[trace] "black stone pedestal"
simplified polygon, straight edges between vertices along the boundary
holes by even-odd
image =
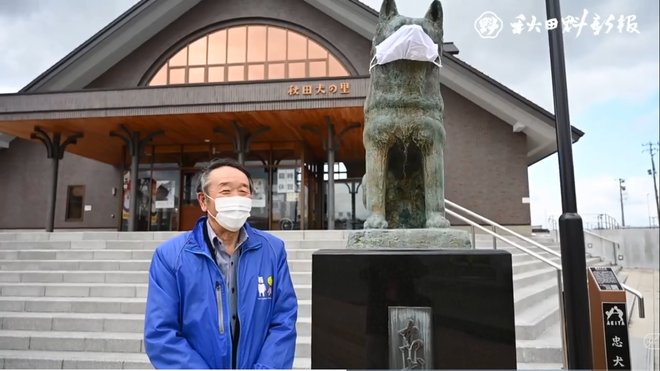
[[[404,363],[416,369],[517,369],[516,356],[512,262],[510,252],[495,250],[320,250],[313,254],[312,284],[312,369],[404,369]]]

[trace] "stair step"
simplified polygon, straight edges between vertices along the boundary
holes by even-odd
[[[29,271],[49,271],[53,272],[76,271],[113,271],[117,272],[132,271],[136,271],[140,272],[149,270],[151,264],[151,260],[0,260],[0,272],[16,271],[21,273]],[[293,259],[289,258],[288,263],[291,271],[304,272],[309,272],[311,268],[312,259]]]
[[[529,340],[538,338],[542,334],[550,327],[559,322],[560,317],[558,296],[554,295],[536,304],[516,317],[516,338],[522,340]]]
[[[20,297],[0,296],[0,312],[32,312],[55,313],[104,313],[127,314],[139,314],[144,315],[146,304],[146,298],[114,298],[92,297]],[[311,317],[311,300],[304,300],[298,299],[298,317]]]
[[[110,251],[123,250],[154,250],[167,241],[159,241],[147,240],[143,241],[135,240],[91,241],[0,241],[0,251],[15,250],[52,250],[73,251],[96,250]],[[338,249],[345,248],[347,240],[341,239],[325,239],[321,240],[292,240],[284,241],[287,249]]]
[[[49,297],[103,297],[126,298],[145,298],[147,293],[148,283],[139,284],[137,283],[132,284],[106,283],[4,283],[0,283],[0,296]],[[311,299],[311,284],[294,284],[294,288],[299,299],[306,300]]]
[[[563,364],[559,363],[518,363],[517,365],[517,369],[520,370],[560,370],[563,368]]]
[[[167,232],[110,232],[0,233],[0,368],[122,368],[126,369],[153,368],[143,350],[143,328],[149,268],[154,249],[168,239],[180,234]],[[562,358],[556,276],[556,270],[517,248],[498,241],[497,249],[511,253],[513,263],[518,363],[518,369],[560,369]],[[311,279],[312,255],[319,249],[345,248],[347,231],[275,231],[275,235],[285,240],[289,265],[299,304],[298,336],[294,369],[311,369]],[[560,257],[513,237],[506,238],[556,263],[560,263]],[[477,235],[477,249],[492,249],[492,240],[489,236]],[[555,252],[560,252],[559,244],[545,237],[533,239]],[[586,255],[589,266],[610,266],[607,262]]]
[[[538,303],[552,296],[558,295],[557,280],[546,280],[530,286],[522,288],[516,291],[514,291],[516,318]]]
[[[521,363],[546,364],[553,364],[562,363],[563,354],[561,336],[559,323],[556,323],[537,338],[533,340],[516,340],[517,352],[517,360]]]
[[[0,349],[4,350],[25,351],[86,352],[105,352],[127,354],[134,354],[145,353],[142,333],[85,332],[61,331],[22,331],[2,330],[0,334]],[[311,343],[304,341],[310,337],[303,337],[298,341],[296,354],[306,353]]]
[[[54,250],[49,249],[47,250],[0,250],[0,261],[15,260],[46,261],[65,261],[82,260],[105,261],[142,261],[146,260],[151,261],[154,251],[152,250]],[[307,248],[309,249],[287,249],[287,255],[289,260],[312,260],[312,255],[317,249]]]
[[[46,271],[0,271],[0,283],[102,283],[115,284],[113,283],[142,284],[148,284],[149,278],[149,271]],[[293,284],[311,284],[311,271],[303,272],[292,272],[290,273]]]
[[[6,350],[0,350],[0,369],[112,369],[153,369],[146,354],[136,353],[89,352],[32,351]],[[311,358],[295,358],[293,368],[296,369],[311,369]]]
[[[142,334],[144,330],[144,314],[92,313],[55,313],[33,312],[0,312],[1,330],[55,332],[59,331],[72,332],[106,332]],[[296,324],[296,329],[299,336],[311,336],[311,317],[298,317]]]

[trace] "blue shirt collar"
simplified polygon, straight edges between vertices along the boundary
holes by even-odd
[[[225,246],[214,231],[211,226],[209,220],[206,221],[206,226],[208,233],[209,239],[216,249],[219,247],[223,250],[225,250]],[[239,236],[235,250],[238,251],[243,244],[248,241],[248,234],[243,226],[239,231]]]

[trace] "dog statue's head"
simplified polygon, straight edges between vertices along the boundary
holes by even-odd
[[[442,55],[442,49],[444,33],[443,28],[443,11],[442,6],[439,0],[433,0],[426,14],[423,18],[413,18],[402,16],[398,12],[395,0],[383,0],[379,15],[379,19],[373,40],[372,57],[375,52],[375,47],[395,32],[401,27],[405,25],[420,25],[425,32],[438,46],[440,55]]]

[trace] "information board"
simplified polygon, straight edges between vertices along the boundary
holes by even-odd
[[[619,291],[623,290],[617,277],[615,272],[609,267],[589,267],[594,277],[596,282],[601,290],[606,291],[612,291],[614,290]]]

